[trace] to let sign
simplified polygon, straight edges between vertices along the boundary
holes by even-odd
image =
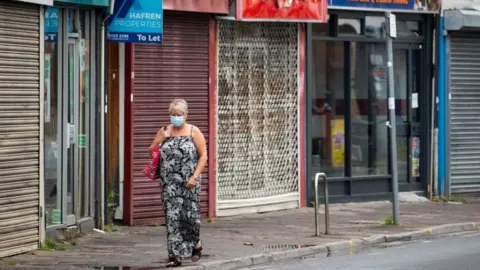
[[[55,7],[49,7],[45,9],[45,18],[44,22],[45,26],[45,41],[50,42],[58,41],[57,40],[58,36],[59,16],[59,9]]]
[[[108,30],[107,41],[120,42],[145,43],[162,43],[163,37],[163,1],[159,0],[116,0],[115,2],[113,15],[109,19],[107,23]]]

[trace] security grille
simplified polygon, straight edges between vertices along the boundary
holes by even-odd
[[[480,192],[480,128],[478,119],[480,115],[480,81],[478,75],[480,71],[480,35],[477,33],[473,34],[458,34],[451,37],[450,64],[450,90],[451,94],[450,131],[451,146],[450,165],[450,171],[451,189],[453,193],[457,193]]]
[[[42,24],[40,20],[40,6],[12,1],[4,1],[0,2],[0,258],[37,249],[39,244],[41,222],[39,210],[41,177],[40,161],[42,154],[40,147],[40,117],[44,117],[40,113],[41,61],[43,61],[40,48],[40,42],[44,39],[40,36]]]
[[[298,121],[297,117],[298,105],[298,25],[283,23],[243,23],[228,21],[219,21],[218,101],[217,124],[217,198],[220,203],[227,200],[245,200],[271,197],[273,202],[276,196],[298,193]]]

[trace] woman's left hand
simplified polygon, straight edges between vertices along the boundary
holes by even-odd
[[[186,184],[187,189],[192,189],[196,187],[197,183],[197,181],[195,177],[193,176],[191,177],[190,178]]]

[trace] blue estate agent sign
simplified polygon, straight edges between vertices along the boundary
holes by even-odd
[[[108,22],[108,31],[107,38],[109,41],[122,42],[153,43],[162,43],[163,21],[163,0],[115,0],[114,11]]]
[[[420,10],[420,8],[417,8],[416,2],[421,3],[426,0],[329,0],[329,7],[344,7],[361,8],[376,9],[409,10]]]
[[[58,36],[59,14],[59,9],[54,7],[49,7],[45,9],[45,41],[50,42],[57,41]]]

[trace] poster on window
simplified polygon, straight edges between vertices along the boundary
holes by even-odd
[[[345,142],[344,119],[336,119],[331,121],[331,139],[332,141],[331,146],[332,148],[331,153],[332,167],[336,168],[345,166],[344,165]]]
[[[439,11],[440,0],[328,0],[329,8],[336,8],[334,7],[345,8],[370,9],[393,10],[406,10],[420,12],[431,13],[435,13]]]
[[[411,140],[411,157],[412,155],[411,161],[412,173],[412,177],[420,177],[420,141],[419,137],[412,137]]]
[[[88,64],[88,44],[87,40],[81,38],[80,43],[80,101],[82,105],[86,102],[86,90],[87,86],[86,82],[87,80],[86,76],[86,72]]]
[[[44,89],[45,93],[44,102],[44,111],[45,123],[49,123],[51,120],[51,55],[49,54],[45,54],[44,63]]]
[[[327,2],[329,0],[237,0],[237,19],[245,21],[277,21],[300,22],[312,22],[323,23],[328,21]]]

